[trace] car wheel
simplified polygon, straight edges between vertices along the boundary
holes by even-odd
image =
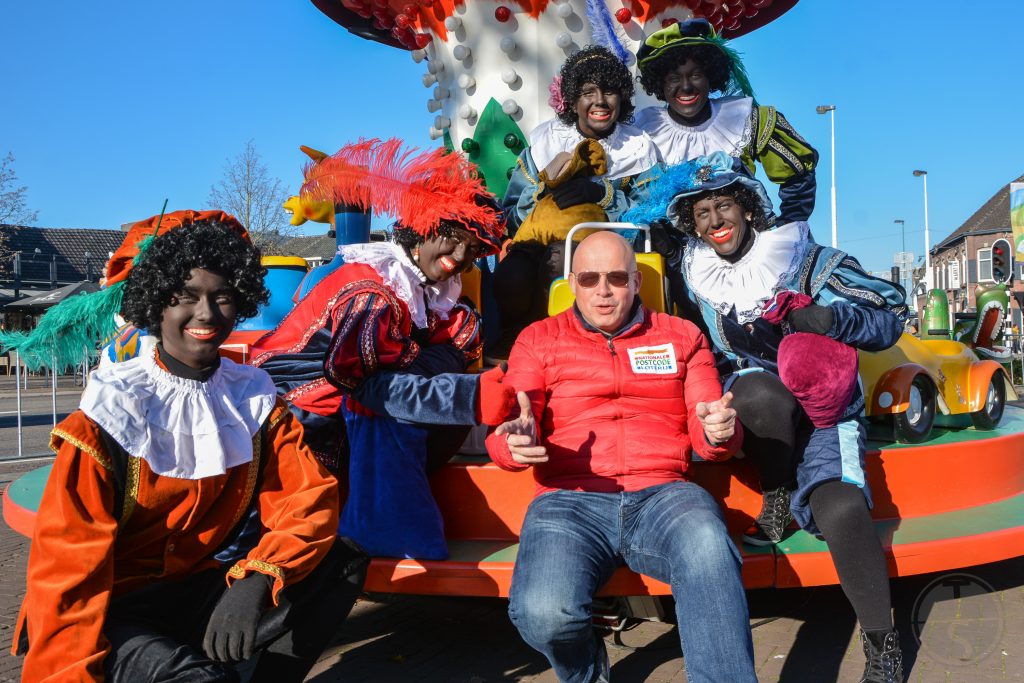
[[[913,378],[908,397],[908,406],[905,412],[893,414],[893,427],[894,439],[901,443],[919,443],[927,439],[930,434],[935,417],[936,403],[936,394],[935,387],[926,375],[918,375]]]
[[[988,431],[996,429],[1004,412],[1005,402],[1005,383],[998,372],[991,377],[984,405],[981,410],[973,412],[970,415],[974,427],[979,430]]]

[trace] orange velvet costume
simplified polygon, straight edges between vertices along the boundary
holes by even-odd
[[[99,427],[79,409],[55,427],[50,444],[57,454],[38,512],[27,572],[27,592],[20,613],[14,641],[27,629],[30,647],[24,661],[23,681],[102,681],[109,646],[102,632],[110,598],[144,587],[153,580],[173,581],[219,565],[212,557],[255,497],[264,532],[255,548],[226,572],[227,583],[257,571],[275,578],[272,593],[275,605],[281,590],[302,580],[313,570],[333,545],[338,518],[337,483],[302,443],[302,426],[279,399],[268,419],[266,428],[255,436],[253,460],[217,476],[196,480],[169,478],[154,474],[142,458],[129,457],[121,519],[114,518],[115,488],[111,462],[102,445]],[[260,489],[255,491],[261,459],[265,459]],[[266,431],[265,444],[259,444],[261,432]]]

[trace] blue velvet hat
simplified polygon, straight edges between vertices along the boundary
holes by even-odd
[[[720,151],[713,154],[661,169],[649,185],[643,188],[644,198],[632,206],[622,217],[622,221],[649,224],[668,218],[673,224],[678,224],[680,204],[687,198],[728,187],[737,184],[754,192],[761,201],[767,217],[774,218],[771,212],[772,204],[762,184],[756,179],[733,170],[733,158]]]

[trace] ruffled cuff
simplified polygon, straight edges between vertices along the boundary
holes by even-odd
[[[276,565],[260,560],[241,559],[229,569],[226,576],[229,587],[236,580],[243,579],[255,571],[273,578],[272,595],[273,604],[277,606],[280,592],[285,586],[285,575],[284,570]]]

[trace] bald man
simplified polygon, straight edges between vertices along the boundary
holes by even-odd
[[[507,381],[519,390],[520,416],[499,426],[486,440],[493,462],[508,470],[533,469],[539,490],[524,520],[510,596],[510,616],[526,642],[546,656],[562,682],[609,681],[609,665],[604,643],[592,630],[590,608],[594,594],[621,564],[671,585],[676,604],[680,636],[690,683],[754,683],[753,651],[738,551],[729,539],[719,506],[705,490],[687,479],[692,448],[708,461],[731,458],[743,437],[728,393],[724,397],[708,342],[691,322],[645,309],[638,296],[641,279],[630,244],[613,232],[598,232],[582,241],[574,254],[569,282],[576,299],[573,309],[531,325],[519,336],[510,354]]]

